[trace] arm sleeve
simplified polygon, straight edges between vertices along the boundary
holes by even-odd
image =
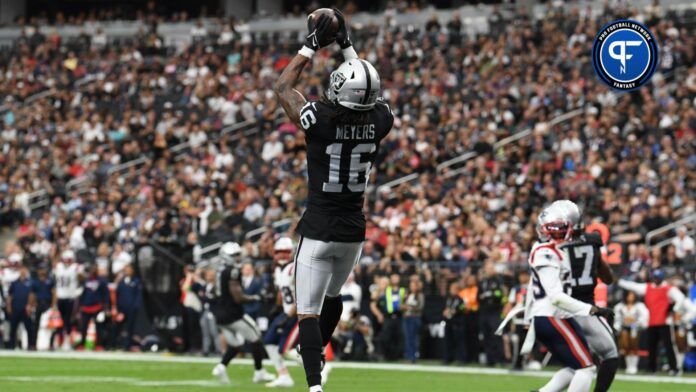
[[[576,316],[588,316],[593,306],[575,299],[563,292],[562,284],[559,278],[558,269],[547,265],[536,270],[541,284],[553,305],[560,309],[570,313]]]
[[[304,130],[308,135],[312,133],[316,127],[320,114],[316,101],[307,101],[300,111],[300,124]]]
[[[622,279],[619,279],[618,284],[622,289],[628,290],[634,292],[639,295],[644,296],[646,292],[647,284],[643,283],[637,283]]]
[[[341,50],[345,61],[358,58],[358,56],[355,50],[352,45],[349,47]]]

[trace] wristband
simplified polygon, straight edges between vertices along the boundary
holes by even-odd
[[[315,53],[316,52],[312,49],[306,46],[303,46],[298,52],[298,54],[302,55],[310,59],[312,58]]]
[[[344,49],[342,49],[342,53],[345,61],[358,58],[358,56],[352,45]]]

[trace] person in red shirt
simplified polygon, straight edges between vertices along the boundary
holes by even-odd
[[[647,332],[649,356],[648,361],[648,371],[657,372],[657,359],[660,342],[664,345],[667,355],[671,373],[676,376],[679,372],[670,329],[667,320],[672,309],[680,309],[684,304],[685,296],[680,290],[664,281],[665,275],[663,270],[657,269],[651,272],[651,283],[636,283],[620,279],[618,285],[622,288],[633,292],[644,297],[644,302],[649,312],[649,318]]]

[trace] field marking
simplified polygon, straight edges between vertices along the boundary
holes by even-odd
[[[56,376],[44,375],[42,376],[8,376],[0,377],[0,380],[19,382],[36,382],[66,384],[81,384],[86,383],[90,384],[101,383],[106,383],[110,384],[115,383],[126,384],[136,386],[189,386],[212,387],[219,387],[223,385],[220,382],[207,380],[174,380],[166,381],[146,380],[138,378],[129,377],[91,376]]]
[[[32,358],[55,359],[82,359],[112,361],[132,361],[155,362],[215,364],[219,360],[214,357],[208,358],[182,355],[147,353],[81,352],[44,352],[10,351],[0,350],[0,358]],[[332,368],[380,370],[414,372],[412,371],[459,374],[500,375],[525,377],[546,378],[550,377],[555,373],[551,371],[511,371],[506,369],[494,368],[449,366],[383,363],[363,362],[332,362]],[[616,379],[624,381],[681,384],[696,385],[696,377],[674,377],[668,376],[634,375],[617,374]],[[251,365],[253,361],[249,359],[234,359],[233,364]],[[299,366],[294,361],[287,361],[288,366]]]

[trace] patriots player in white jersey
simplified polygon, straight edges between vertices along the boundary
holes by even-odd
[[[12,253],[5,262],[0,261],[0,347],[2,346],[3,340],[6,337],[10,335],[10,328],[9,315],[4,314],[7,304],[7,299],[9,295],[9,290],[12,283],[20,277],[20,268],[22,264],[22,256],[18,253]]]
[[[75,253],[71,250],[66,250],[62,252],[60,259],[56,264],[53,271],[56,283],[56,287],[57,307],[63,321],[63,326],[60,330],[56,331],[52,339],[57,333],[63,341],[62,346],[64,350],[70,349],[70,335],[72,331],[72,321],[75,310],[75,302],[81,291],[79,280],[79,276],[83,271],[82,266],[76,262]]]
[[[531,322],[527,339],[538,339],[565,366],[540,390],[541,392],[560,391],[568,387],[568,392],[586,392],[590,390],[596,370],[583,331],[573,318],[575,316],[600,315],[610,317],[613,312],[609,309],[596,307],[573,298],[568,292],[571,286],[572,271],[568,255],[558,247],[571,238],[573,224],[569,221],[567,212],[562,204],[554,202],[543,210],[538,219],[537,230],[541,241],[534,244],[529,259],[532,275],[526,300],[525,319]]]
[[[298,336],[297,315],[295,303],[295,292],[294,265],[291,261],[294,248],[292,240],[286,236],[276,240],[274,247],[274,260],[276,264],[274,272],[274,284],[278,292],[278,301],[282,306],[282,311],[271,323],[264,337],[264,342],[266,350],[278,373],[278,378],[266,385],[273,388],[284,387],[294,387],[294,382],[281,356],[294,345]]]

